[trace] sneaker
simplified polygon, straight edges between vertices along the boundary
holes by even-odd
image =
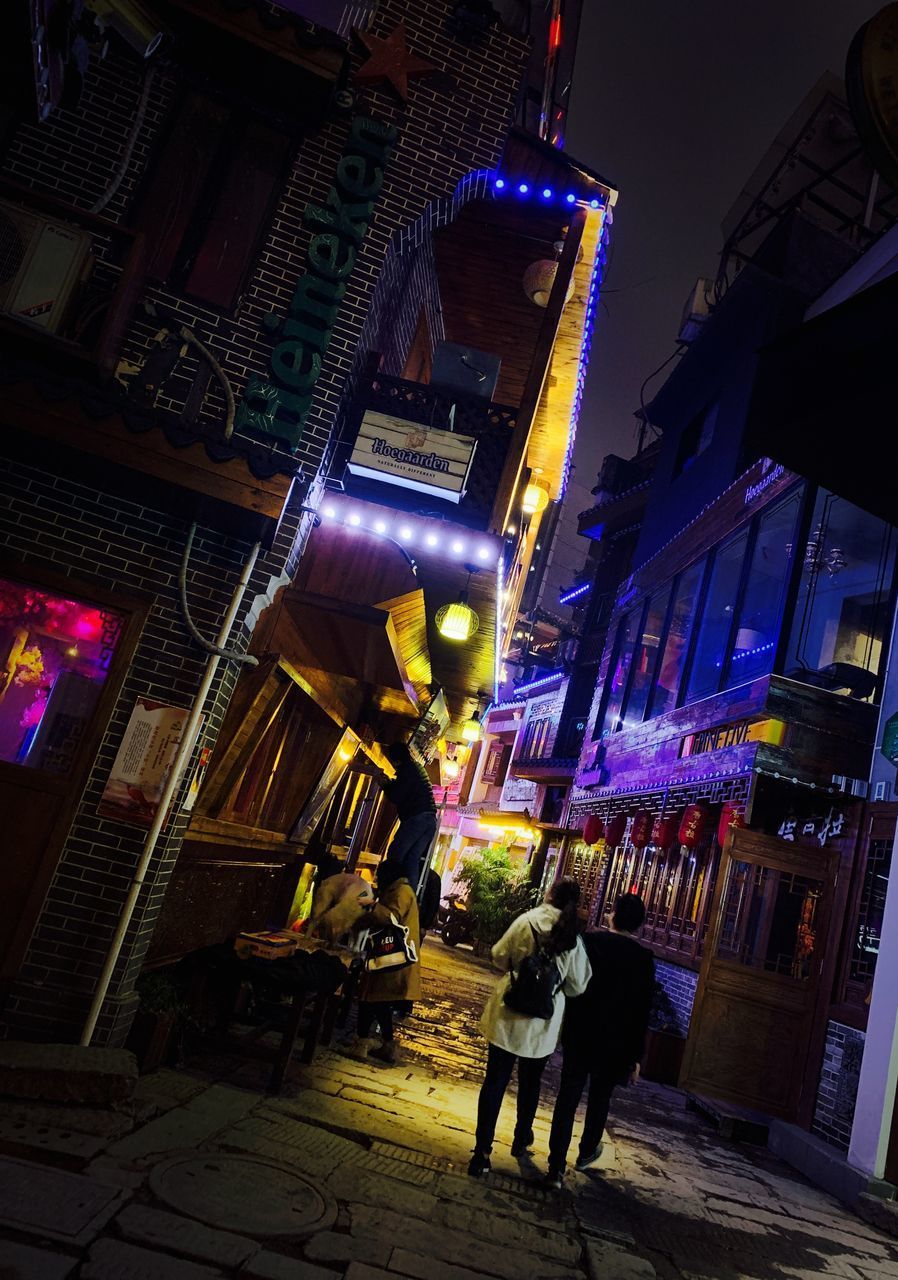
[[[547,1189],[558,1190],[562,1189],[564,1182],[564,1175],[563,1171],[557,1171],[550,1168],[545,1175],[544,1184]]]
[[[597,1148],[590,1153],[580,1154],[575,1161],[575,1168],[579,1171],[586,1171],[598,1162],[601,1156],[603,1148],[603,1144],[599,1144]]]
[[[532,1149],[534,1142],[534,1135],[532,1131],[525,1140],[514,1139],[511,1148],[511,1154],[512,1158],[519,1159],[532,1157]]]
[[[366,1060],[376,1044],[376,1039],[356,1036],[335,1046],[337,1052],[348,1057],[359,1060]]]
[[[367,1057],[385,1065],[396,1065],[398,1058],[398,1052],[397,1047],[394,1041],[386,1041],[378,1048],[373,1048],[368,1051]]]
[[[491,1163],[489,1155],[475,1149],[471,1159],[469,1163],[467,1172],[470,1177],[478,1178],[488,1174],[491,1170]]]

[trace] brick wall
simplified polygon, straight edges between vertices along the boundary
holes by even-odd
[[[526,42],[496,28],[475,47],[454,42],[443,30],[449,6],[436,0],[382,0],[371,30],[383,37],[405,20],[409,47],[441,68],[441,77],[412,81],[409,105],[405,108],[389,89],[365,89],[357,94],[357,107],[395,125],[400,133],[366,239],[362,245],[317,386],[317,392],[297,454],[310,476],[322,462],[347,382],[360,349],[362,329],[392,238],[453,195],[467,173],[494,168],[502,149],[526,55]],[[300,145],[255,271],[236,314],[228,315],[187,301],[162,288],[149,288],[145,295],[196,328],[228,374],[239,399],[249,373],[265,374],[272,341],[261,330],[263,318],[271,312],[284,313],[304,264],[310,234],[300,221],[306,204],[324,202],[348,133],[348,117],[335,116]],[[92,64],[78,110],[56,112],[44,125],[23,124],[13,137],[3,168],[12,180],[50,192],[82,208],[89,208],[113,178],[138,107],[143,69],[136,59],[114,49],[103,63]],[[103,216],[124,221],[174,96],[177,78],[163,67],[155,76],[129,174]],[[186,356],[156,401],[163,409],[182,410],[196,371],[196,358]],[[159,326],[138,318],[130,330],[122,355],[139,364]],[[204,408],[204,416],[222,421],[225,403],[217,386],[211,386]]]
[[[828,1025],[823,1065],[817,1095],[812,1131],[828,1143],[844,1151],[848,1151],[855,1107],[865,1038],[864,1033],[831,1020]]]
[[[105,732],[21,971],[3,1014],[3,1032],[47,1040],[68,1040],[79,1032],[143,844],[144,834],[139,828],[97,817],[97,805],[137,696],[188,707],[196,692],[207,657],[187,636],[177,605],[177,577],[188,526],[157,511],[49,474],[45,469],[4,459],[0,459],[0,539],[9,554],[26,565],[49,566],[71,578],[74,593],[92,586],[151,599],[150,614]],[[114,980],[97,1038],[109,1043],[120,1043],[127,1031],[133,981],[139,971],[186,824],[186,815],[180,815],[160,840]],[[215,636],[249,550],[248,544],[200,529],[194,544],[188,576],[190,609],[197,627],[211,640]],[[255,596],[268,591],[274,567],[282,567],[299,540],[301,513],[295,510],[285,517],[273,550],[258,562],[230,643],[243,652],[250,635],[243,622]],[[221,663],[207,705],[200,746],[213,744],[237,677],[237,665]]]
[[[664,1018],[676,1021],[676,1029],[684,1036],[688,1033],[699,975],[693,971],[665,961],[656,960],[656,979],[664,991],[664,998],[656,1002],[656,1012],[660,1012]]]
[[[142,831],[97,817],[97,803],[135,700],[140,695],[187,707],[198,686],[206,656],[186,638],[176,603],[177,570],[187,530],[184,524],[152,509],[71,481],[36,456],[33,465],[0,461],[4,498],[0,529],[13,556],[66,573],[74,583],[151,596],[152,611],[103,738],[22,969],[5,1007],[0,1033],[66,1041],[78,1034],[143,843]],[[356,106],[396,125],[401,133],[341,310],[297,457],[315,486],[339,408],[365,346],[363,331],[387,251],[420,250],[419,228],[449,217],[460,193],[475,191],[467,176],[496,166],[526,53],[526,43],[496,29],[475,48],[455,43],[443,31],[449,6],[436,0],[381,0],[373,30],[383,36],[405,19],[410,47],[442,68],[440,79],[413,82],[407,108],[387,91],[364,89]],[[300,145],[251,282],[233,315],[202,308],[159,287],[145,293],[197,329],[226,371],[239,398],[249,372],[265,373],[272,344],[259,328],[266,313],[284,311],[303,266],[309,236],[300,221],[306,203],[324,201],[348,132],[348,118],[335,116]],[[111,182],[136,115],[145,68],[114,46],[104,63],[92,65],[78,110],[58,111],[44,126],[22,125],[13,137],[2,166],[5,176],[89,209]],[[122,1043],[130,1020],[133,982],[140,969],[180,844],[185,819],[177,818],[157,847],[98,1030],[98,1042]],[[205,634],[214,635],[248,550],[246,544],[199,531],[190,577],[195,620]],[[301,485],[296,487],[292,509],[281,525],[275,546],[255,570],[231,643],[244,649],[262,605],[295,568],[307,526],[299,511]],[[124,221],[174,97],[177,72],[162,63],[153,81],[130,170],[104,216]],[[409,337],[408,325],[384,288],[382,308],[365,341],[390,337],[397,361]],[[203,745],[213,744],[235,683],[237,668],[222,664],[208,705]],[[197,365],[188,356],[156,400],[161,409],[182,411]],[[138,315],[127,334],[122,356],[139,365],[158,327]],[[202,410],[206,419],[221,422],[225,409],[214,385]],[[429,270],[425,250],[413,270],[414,287],[427,295]]]

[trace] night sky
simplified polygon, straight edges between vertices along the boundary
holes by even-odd
[[[596,331],[575,457],[578,480],[590,488],[605,452],[633,453],[636,441],[633,414],[644,378],[672,353],[681,311],[698,275],[715,275],[721,243],[720,223],[773,139],[824,71],[842,76],[848,46],[857,28],[882,6],[874,0],[758,0],[745,5],[719,0],[691,0],[676,5],[666,0],[585,0],[566,144],[567,151],[619,186],[611,253]],[[647,398],[661,385],[667,369],[647,387]]]

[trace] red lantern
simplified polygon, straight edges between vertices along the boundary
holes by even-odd
[[[678,832],[678,840],[680,845],[693,850],[700,842],[703,836],[708,816],[708,806],[699,802],[687,806],[683,813]]]
[[[662,849],[666,849],[673,845],[676,839],[678,827],[678,820],[676,815],[668,814],[655,819],[652,827],[651,838],[651,843]]]
[[[731,829],[745,828],[745,817],[744,806],[741,802],[727,801],[722,805],[717,832],[718,842],[722,848]]]
[[[641,809],[634,814],[630,832],[630,838],[633,845],[638,849],[644,848],[649,843],[652,833],[653,821],[651,813],[647,810]]]
[[[605,826],[599,816],[591,813],[586,819],[583,830],[583,841],[589,846],[596,846],[605,834]]]
[[[619,846],[622,842],[626,827],[626,815],[622,813],[618,813],[609,819],[605,826],[605,834],[606,848],[612,850]]]

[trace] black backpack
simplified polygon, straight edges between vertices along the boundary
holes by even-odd
[[[531,924],[534,940],[534,951],[523,959],[517,971],[511,970],[511,982],[503,998],[504,1004],[515,1012],[524,1015],[548,1020],[553,1016],[555,1005],[555,996],[562,983],[556,957],[541,944],[541,937]]]

